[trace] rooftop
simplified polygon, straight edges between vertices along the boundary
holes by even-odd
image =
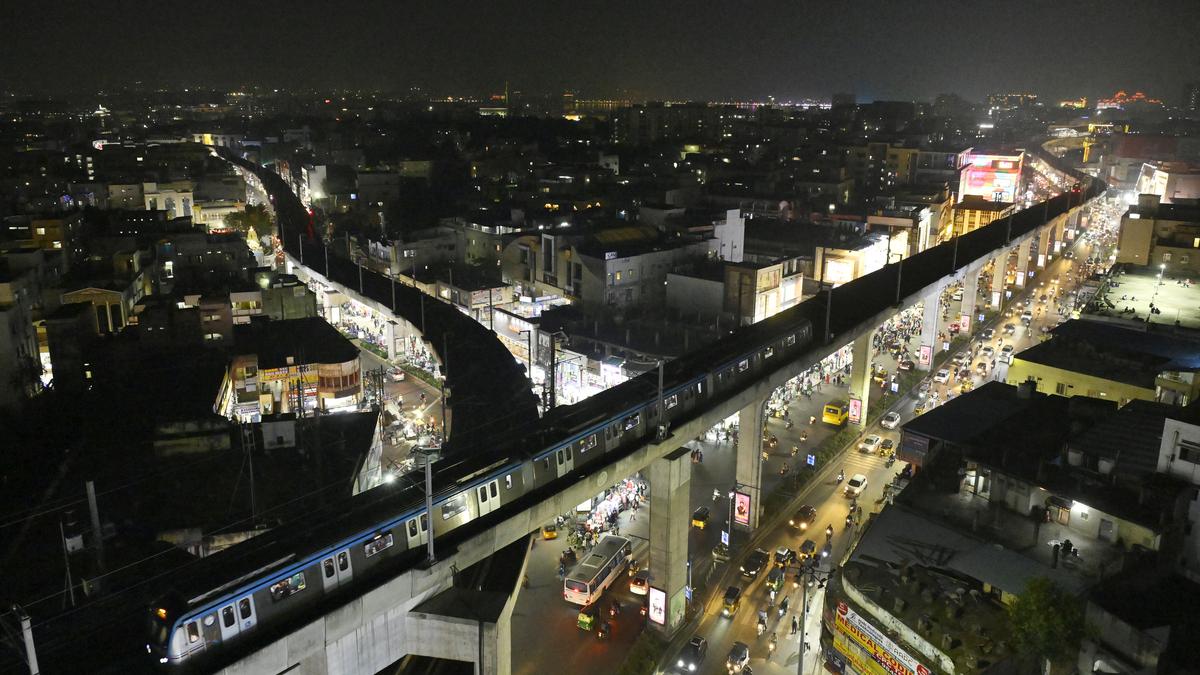
[[[1016,359],[1154,390],[1157,375],[1164,371],[1200,371],[1200,334],[1173,330],[1169,327],[1137,327],[1103,321],[1071,320],[1053,329],[1053,339],[1038,344],[1017,354]]]
[[[319,316],[284,320],[254,320],[248,325],[235,325],[235,350],[242,353],[253,353],[257,355],[259,369],[283,368],[292,365],[321,363],[328,364],[346,363],[358,358],[359,348]]]

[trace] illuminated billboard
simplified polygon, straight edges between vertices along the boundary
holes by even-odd
[[[962,169],[959,187],[959,201],[969,195],[978,196],[990,201],[1013,203],[1020,192],[1023,163],[1023,152],[1018,151],[1012,154],[998,154],[970,153],[967,158],[968,164]]]
[[[738,491],[734,493],[734,522],[740,525],[749,526],[750,518],[751,498],[749,494]]]
[[[664,590],[654,587],[650,587],[648,593],[648,606],[649,604],[648,618],[653,622],[660,625],[665,625],[666,599],[666,594]]]

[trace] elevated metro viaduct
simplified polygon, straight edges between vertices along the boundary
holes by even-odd
[[[228,148],[211,148],[223,159],[257,175],[274,203],[281,242],[290,263],[300,276],[312,277],[399,321],[390,321],[386,329],[389,359],[394,358],[396,337],[421,336],[439,360],[448,390],[447,402],[454,414],[446,454],[453,454],[456,447],[467,447],[497,431],[537,422],[537,400],[524,369],[491,331],[450,305],[335,254],[325,243],[312,237],[311,216],[285,182],[274,172],[235,155]]]
[[[668,438],[607,455],[605,464],[578,470],[551,484],[552,492],[496,509],[470,535],[445,543],[436,563],[415,565],[325,614],[275,639],[225,667],[223,673],[377,673],[408,654],[475,663],[477,673],[510,674],[512,663],[510,624],[522,570],[515,574],[512,594],[487,622],[434,613],[435,598],[453,587],[456,573],[484,560],[629,475],[645,470],[651,483],[650,563],[668,597],[666,632],[673,633],[683,623],[687,577],[688,487],[692,463],[682,445],[736,412],[739,416],[742,439],[761,438],[764,406],[775,389],[846,344],[854,343],[854,385],[864,392],[872,333],[897,312],[920,303],[936,308],[940,292],[952,283],[972,284],[989,260],[1001,271],[1016,251],[1018,270],[1025,269],[1036,241],[1040,261],[1061,244],[1063,228],[1078,223],[1082,206],[1105,190],[1101,183],[1079,175],[1085,190],[1064,194],[812,298],[793,309],[813,322],[814,340],[805,354],[776,368],[729,397],[695,411],[690,418],[676,422]],[[751,529],[757,526],[761,511],[760,487],[762,468],[759,442],[739,444],[735,479],[752,497]],[[992,305],[1002,306],[1003,271],[993,281]],[[936,311],[924,338],[936,334]]]

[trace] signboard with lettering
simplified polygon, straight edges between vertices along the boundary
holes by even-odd
[[[649,607],[648,616],[649,620],[659,625],[665,625],[666,601],[666,594],[664,590],[654,587],[650,587],[648,593],[648,603]]]
[[[750,518],[751,498],[749,494],[738,491],[734,493],[734,522],[741,525],[749,527],[750,522]]]
[[[851,397],[849,400],[848,411],[848,419],[850,424],[858,424],[861,422],[862,410],[862,401],[858,398]]]
[[[869,672],[877,672],[881,675],[930,675],[931,671],[902,649],[878,629],[856,613],[845,602],[839,602],[835,618],[835,625],[838,632],[848,637],[849,641],[866,652],[878,667],[865,669]],[[835,646],[853,660],[858,658],[850,644],[838,644],[835,640]]]

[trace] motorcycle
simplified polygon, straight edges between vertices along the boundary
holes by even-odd
[[[844,480],[845,476],[844,475],[844,471],[839,471],[839,472],[836,478],[836,483],[840,484]]]
[[[800,440],[801,442],[805,442],[808,438],[808,432],[809,431],[805,430],[801,432],[800,436]]]
[[[606,621],[601,623],[597,630],[596,634],[598,639],[602,640],[610,637],[611,631],[611,624]]]
[[[848,514],[845,519],[845,525],[848,530],[853,524],[853,514]]]
[[[772,634],[768,645],[769,659],[775,650],[777,646],[777,642],[776,638],[774,634]]]
[[[799,452],[799,448],[798,445],[793,445],[789,454],[793,457],[797,456]]]
[[[609,613],[611,617],[615,617],[619,615],[621,610],[621,606],[619,602],[614,601],[610,607]]]
[[[885,462],[885,467],[890,468],[895,462],[895,457],[894,455],[890,455]]]
[[[827,538],[832,538],[834,531],[832,524],[829,524],[826,529],[826,532]]]
[[[627,568],[627,575],[632,578],[640,569],[639,562],[635,559],[631,559],[629,564]]]
[[[757,625],[757,636],[760,637],[763,635],[766,629],[766,624],[760,619]]]
[[[779,471],[779,476],[786,476],[790,469],[790,465],[784,463],[781,467]]]

